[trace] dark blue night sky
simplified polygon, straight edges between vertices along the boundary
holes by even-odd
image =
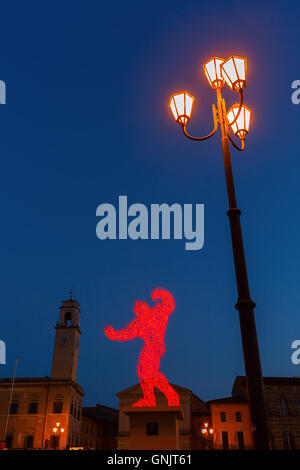
[[[191,389],[204,400],[229,395],[235,374],[244,374],[238,314],[234,307],[237,298],[228,219],[226,215],[227,199],[219,134],[207,142],[195,143],[184,138],[168,109],[169,94],[185,89],[198,98],[189,128],[195,134],[205,134],[212,129],[211,104],[217,99],[202,73],[202,64],[212,56],[227,57],[233,54],[248,57],[248,79],[244,102],[253,109],[253,123],[244,154],[231,150],[238,204],[241,211],[251,293],[257,305],[256,316],[264,375],[300,375],[300,367],[291,363],[291,343],[300,337],[300,232],[299,191],[300,158],[299,145],[300,106],[291,103],[292,82],[300,78],[299,53],[300,6],[297,2],[251,1],[155,1],[150,2],[16,1],[1,7],[0,53],[0,78],[7,84],[7,104],[0,107],[1,203],[1,318],[0,338],[7,343],[7,365],[0,365],[0,376],[5,377],[12,375],[15,356],[19,355],[18,377],[50,375],[55,326],[61,300],[68,298],[71,288],[81,307],[81,337],[78,381],[86,392],[85,404],[100,403],[117,406],[115,393],[138,382],[135,367],[142,340],[125,343],[110,342],[103,334],[103,325],[110,324],[119,329],[133,318],[132,304],[141,297],[150,303],[150,291],[157,286],[164,286],[172,292],[176,301],[176,310],[170,321],[166,336],[166,353],[161,363],[162,370],[171,382]],[[201,251],[184,251],[184,241],[173,240],[98,240],[96,236],[96,207],[103,202],[117,203],[118,195],[127,195],[129,203],[205,203],[205,245]],[[228,90],[225,97],[228,104],[234,103],[238,97]]]

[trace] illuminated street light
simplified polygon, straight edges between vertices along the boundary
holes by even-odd
[[[169,105],[175,119],[179,124],[183,125],[187,125],[188,122],[191,116],[193,106],[195,98],[187,92],[181,92],[172,95],[170,99]]]
[[[204,72],[208,80],[211,87],[215,89],[222,87],[225,83],[225,80],[222,74],[221,68],[220,67],[221,65],[224,61],[225,60],[217,57],[215,57],[206,62],[203,66]]]
[[[246,87],[246,81],[247,61],[245,58],[234,56],[232,56],[220,65],[222,75],[228,86],[233,90],[239,91]]]
[[[227,117],[228,123],[232,130],[234,134],[238,136],[240,139],[244,139],[246,135],[249,131],[251,118],[251,110],[247,106],[243,105],[240,107],[238,104],[231,107],[227,113]]]
[[[205,447],[209,449],[212,449],[214,446],[213,442],[212,437],[214,431],[213,428],[209,427],[209,423],[204,423],[201,429],[201,432],[205,441]]]
[[[265,450],[269,448],[266,410],[262,374],[254,314],[255,303],[251,299],[250,294],[240,220],[241,211],[237,207],[230,153],[230,142],[238,151],[243,151],[245,147],[245,138],[250,128],[251,112],[249,108],[243,104],[243,91],[246,85],[247,61],[244,57],[232,56],[225,60],[214,57],[204,64],[203,69],[210,86],[217,91],[217,104],[212,106],[214,127],[208,135],[201,137],[194,137],[189,134],[186,127],[191,115],[195,99],[186,92],[177,93],[172,95],[169,104],[174,117],[181,127],[185,136],[194,141],[202,141],[210,138],[216,133],[219,124],[221,129],[221,138],[229,207],[227,214],[229,218],[236,278],[238,294],[238,300],[235,306],[239,313],[240,326],[242,339],[245,369],[247,382],[247,387],[255,448]],[[224,99],[221,93],[221,89],[225,83],[234,91],[238,92],[240,97],[239,104],[233,105],[227,113]],[[235,141],[235,137],[239,138],[240,145]]]

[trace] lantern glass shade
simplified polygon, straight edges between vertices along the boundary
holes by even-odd
[[[234,56],[232,56],[221,64],[221,69],[223,78],[231,89],[238,91],[246,87],[246,81],[247,61],[245,58]]]
[[[249,131],[251,118],[251,110],[247,106],[243,105],[240,112],[238,116],[239,109],[239,105],[237,104],[230,108],[227,114],[228,123],[230,126],[234,134],[238,136],[241,139],[243,139]],[[238,114],[237,120],[235,120]]]
[[[206,76],[211,87],[215,89],[220,88],[225,84],[225,80],[222,74],[221,67],[221,65],[224,61],[224,59],[216,57],[215,57],[206,62],[203,66],[204,72]]]
[[[182,125],[186,125],[190,119],[194,102],[195,102],[195,98],[187,92],[185,91],[171,95],[169,106],[176,121]]]

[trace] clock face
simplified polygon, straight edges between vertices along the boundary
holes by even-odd
[[[60,346],[67,346],[69,344],[69,340],[68,336],[62,336],[59,338],[59,342]]]

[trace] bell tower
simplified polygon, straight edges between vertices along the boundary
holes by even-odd
[[[69,379],[76,383],[77,375],[79,344],[81,332],[79,328],[80,313],[79,304],[77,301],[72,298],[72,292],[69,300],[63,300],[60,309],[60,313],[59,320],[55,326],[56,331],[54,348],[52,366],[51,377],[57,379]]]

